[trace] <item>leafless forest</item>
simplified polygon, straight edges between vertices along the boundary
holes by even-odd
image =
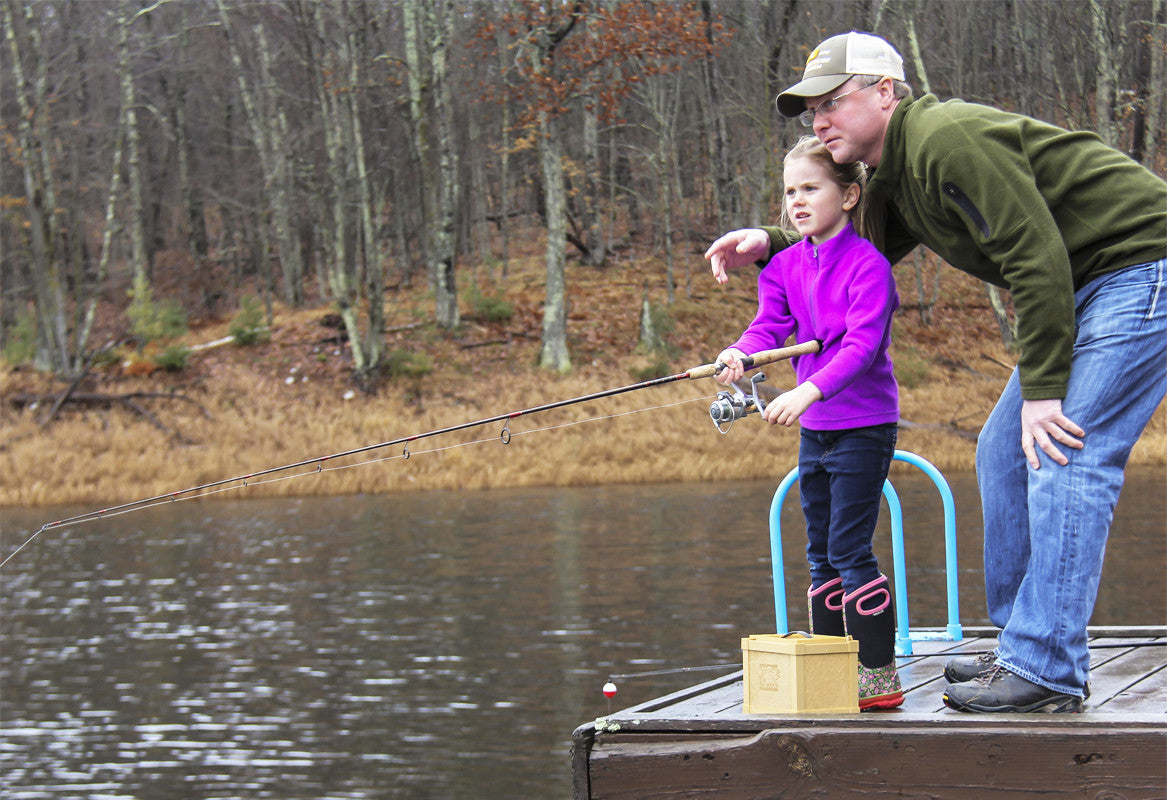
[[[722,231],[772,219],[781,154],[804,130],[775,112],[773,96],[797,78],[809,49],[827,36],[850,28],[879,32],[901,48],[915,92],[989,103],[1097,134],[1162,175],[1165,171],[1165,0],[701,0],[694,2],[583,0],[467,2],[424,0],[0,0],[4,38],[0,67],[3,134],[0,323],[7,355],[22,341],[26,359],[62,377],[78,375],[113,341],[165,335],[163,307],[198,316],[235,314],[242,295],[253,291],[265,304],[333,304],[345,322],[356,375],[374,376],[384,360],[385,307],[395,287],[425,280],[434,296],[433,323],[448,330],[459,326],[459,293],[505,287],[511,238],[534,227],[546,233],[546,284],[540,365],[560,372],[569,366],[564,298],[570,260],[600,270],[634,240],[665,254],[656,286],[684,293],[673,271],[673,253],[692,253]]]

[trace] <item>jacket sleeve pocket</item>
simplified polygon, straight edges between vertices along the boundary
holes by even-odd
[[[958,186],[951,182],[944,182],[941,187],[943,192],[955,202],[958,206],[972,221],[986,239],[990,237],[990,228],[985,218],[970,199]]]

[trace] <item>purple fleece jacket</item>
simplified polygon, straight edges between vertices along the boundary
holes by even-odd
[[[892,317],[899,303],[891,267],[884,256],[848,224],[840,233],[817,247],[807,238],[776,254],[758,276],[758,315],[733,346],[747,355],[783,346],[793,332],[797,342],[822,341],[822,351],[792,359],[798,383],[809,380],[822,391],[824,399],[811,405],[799,420],[802,426],[812,430],[840,430],[899,421],[898,392],[889,352]]]

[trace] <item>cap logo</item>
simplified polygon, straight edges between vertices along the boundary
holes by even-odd
[[[809,73],[822,68],[830,61],[830,50],[822,50],[821,47],[815,49],[808,58],[804,71],[804,79]]]

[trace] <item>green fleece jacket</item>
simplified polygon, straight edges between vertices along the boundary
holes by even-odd
[[[1022,394],[1025,399],[1064,398],[1068,384],[1075,329],[1074,292],[1101,275],[1167,257],[1167,183],[1089,132],[1071,132],[1032,118],[958,100],[941,102],[933,95],[901,101],[890,120],[880,162],[868,186],[874,204],[886,199],[882,251],[893,264],[922,243],[956,268],[1011,292],[1017,319]],[[779,228],[767,228],[775,252],[789,245],[797,235]]]

